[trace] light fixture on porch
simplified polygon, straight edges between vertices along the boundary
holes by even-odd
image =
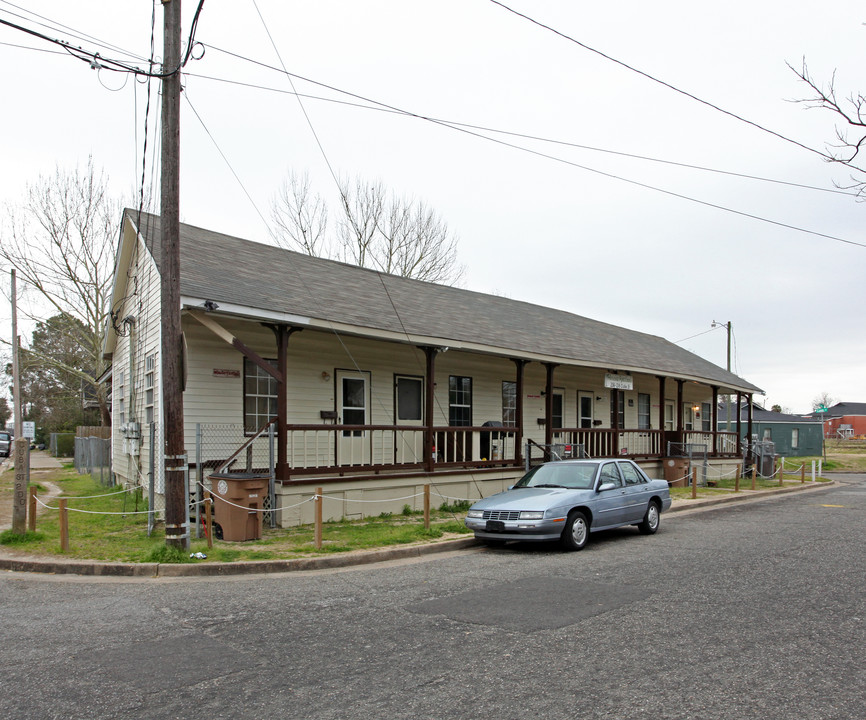
[[[326,371],[322,371],[321,376],[322,382],[326,382],[330,381],[331,377],[331,375]]]

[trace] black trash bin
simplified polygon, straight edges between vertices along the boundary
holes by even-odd
[[[222,531],[222,539],[228,541],[244,541],[261,539],[262,533],[264,498],[268,492],[270,474],[233,472],[211,473],[211,487],[214,498],[214,521],[219,524]]]

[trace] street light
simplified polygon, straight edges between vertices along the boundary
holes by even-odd
[[[719,327],[726,327],[727,331],[727,361],[726,368],[729,373],[731,370],[731,346],[732,324],[729,320],[727,323],[720,323],[714,320],[710,323],[712,328]],[[730,401],[731,397],[728,393],[726,396],[726,431],[730,432]],[[739,413],[739,406],[736,411]]]

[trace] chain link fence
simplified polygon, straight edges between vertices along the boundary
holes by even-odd
[[[276,527],[275,468],[275,442],[273,424],[253,434],[238,424],[196,424],[196,443],[194,463],[195,471],[190,487],[190,503],[194,509],[196,535],[201,538],[203,525],[203,516],[200,510],[205,490],[212,490],[210,476],[215,472],[240,472],[264,475],[269,478],[268,492],[263,501],[265,511],[263,521],[272,528]]]
[[[112,471],[111,440],[95,437],[74,437],[74,467],[79,474],[89,474],[103,486],[111,486],[115,484],[114,477]]]

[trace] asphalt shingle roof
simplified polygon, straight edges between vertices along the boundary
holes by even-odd
[[[260,310],[290,314],[370,329],[439,338],[444,342],[481,344],[502,354],[548,356],[577,364],[585,363],[612,369],[629,369],[696,379],[747,392],[761,392],[757,387],[718,366],[662,338],[531,303],[386,274],[181,224],[181,294]],[[140,231],[158,266],[160,262],[160,225],[158,216],[143,214]],[[126,210],[127,218],[136,226],[137,211]]]

